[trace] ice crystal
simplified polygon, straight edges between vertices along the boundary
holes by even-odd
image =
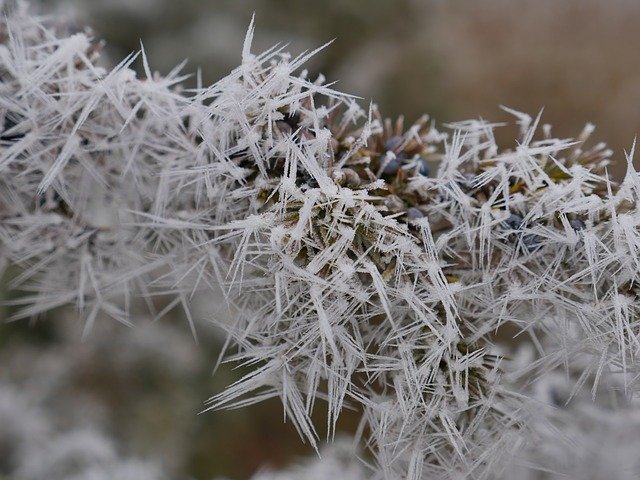
[[[137,55],[130,56],[110,72],[97,66],[98,45],[85,34],[66,35],[20,9],[10,11],[0,27],[2,149],[0,153],[0,236],[3,261],[22,268],[11,284],[29,292],[15,318],[31,316],[63,304],[74,304],[85,317],[88,331],[100,311],[126,324],[133,294],[170,293],[187,310],[191,294],[221,287],[235,320],[228,326],[230,361],[254,368],[246,376],[209,400],[209,408],[239,407],[277,396],[300,435],[315,447],[320,437],[310,417],[318,399],[325,402],[328,437],[333,437],[338,416],[347,406],[362,413],[360,434],[385,478],[491,478],[526,439],[534,406],[520,388],[561,369],[575,380],[574,396],[588,382],[594,398],[606,375],[620,375],[622,388],[630,396],[636,389],[640,348],[638,317],[639,178],[631,163],[624,181],[618,185],[607,174],[611,153],[603,143],[589,147],[590,124],[574,139],[558,139],[536,118],[508,109],[517,119],[521,135],[512,149],[496,144],[493,131],[501,125],[475,120],[455,123],[438,130],[426,115],[410,126],[383,117],[374,104],[367,108],[300,69],[317,50],[292,57],[279,46],[259,54],[251,53],[253,23],[246,36],[240,66],[215,84],[179,92],[179,68],[164,77],[152,73],[142,49],[145,78],[139,80],[129,68]],[[499,353],[515,343],[533,346],[533,360],[506,374]]]

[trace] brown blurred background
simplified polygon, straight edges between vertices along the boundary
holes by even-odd
[[[619,161],[640,131],[640,3],[636,0],[394,0],[108,0],[40,0],[41,7],[76,19],[77,26],[92,25],[97,37],[105,39],[112,64],[144,43],[153,68],[164,74],[188,56],[187,72],[201,69],[205,82],[213,82],[238,64],[244,36],[253,11],[256,15],[255,52],[279,42],[289,43],[293,54],[336,40],[308,64],[313,73],[323,72],[329,81],[339,80],[336,88],[377,102],[386,116],[404,114],[410,121],[427,111],[438,123],[477,117],[498,121],[510,119],[498,106],[506,105],[535,115],[544,106],[543,122],[552,123],[557,136],[575,137],[587,121],[597,124],[594,140],[610,143]],[[222,339],[210,325],[206,307],[199,316],[201,343],[196,346],[180,316],[155,323],[140,321],[147,329],[135,334],[119,326],[107,325],[81,343],[82,325],[67,318],[72,312],[53,312],[54,322],[0,324],[0,379],[27,389],[45,380],[48,387],[37,392],[37,400],[71,425],[80,412],[117,439],[121,449],[131,455],[160,455],[170,478],[210,479],[223,475],[239,480],[246,478],[261,465],[283,466],[295,455],[312,451],[301,444],[291,424],[282,425],[282,409],[276,401],[230,413],[208,413],[197,417],[202,401],[228,384],[240,374],[224,367],[214,378],[210,374]],[[506,130],[500,140],[511,145],[513,130]],[[55,358],[59,359],[57,372],[50,372]],[[347,417],[344,428],[353,429]],[[89,403],[94,413],[86,413]]]

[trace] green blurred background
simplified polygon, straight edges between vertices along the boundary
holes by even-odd
[[[426,111],[439,123],[480,117],[500,122],[510,117],[497,107],[503,104],[535,115],[544,107],[543,121],[553,124],[556,136],[575,137],[587,121],[598,125],[593,140],[608,142],[621,164],[614,174],[623,175],[623,149],[629,149],[640,128],[640,2],[633,0],[452,0],[448,1],[312,0],[113,0],[109,1],[41,0],[39,8],[74,19],[78,28],[91,24],[97,37],[107,41],[107,57],[112,64],[144,44],[153,69],[165,73],[188,56],[187,73],[201,69],[204,81],[211,83],[239,64],[243,38],[253,12],[256,16],[255,52],[283,41],[294,54],[336,39],[307,66],[313,74],[321,72],[341,90],[363,97],[363,102],[376,101],[386,116],[405,115],[410,122]],[[180,313],[155,323],[141,318],[135,334],[120,326],[101,322],[85,342],[81,340],[82,325],[71,310],[56,311],[37,322],[0,323],[0,380],[34,392],[38,401],[54,412],[61,429],[87,421],[108,432],[126,454],[161,458],[170,478],[210,479],[222,476],[239,480],[247,478],[261,466],[283,466],[296,456],[313,452],[300,441],[291,425],[282,423],[282,410],[277,400],[238,411],[198,414],[205,399],[223,388],[241,373],[223,366],[214,377],[210,374],[222,341],[220,332],[211,326],[211,311],[205,301],[196,315],[202,342],[195,344]],[[514,129],[505,128],[498,140],[512,146]],[[341,428],[352,432],[355,419],[346,415]]]

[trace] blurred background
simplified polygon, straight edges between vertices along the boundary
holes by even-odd
[[[404,114],[409,122],[426,112],[439,123],[480,117],[494,121],[512,120],[498,105],[504,105],[535,115],[544,107],[543,122],[553,124],[555,136],[575,137],[587,121],[597,125],[593,140],[608,142],[620,164],[613,174],[624,175],[624,149],[629,149],[640,129],[640,2],[633,0],[447,0],[321,0],[108,0],[38,0],[35,7],[73,19],[78,28],[91,25],[97,37],[106,40],[107,60],[113,64],[143,43],[153,69],[163,74],[188,57],[187,72],[201,71],[205,83],[212,83],[239,64],[244,34],[254,11],[256,16],[255,52],[282,41],[295,54],[336,39],[307,66],[314,75],[322,72],[338,89],[377,102],[385,116]],[[211,304],[203,303],[195,314],[201,342],[196,344],[180,311],[156,323],[141,316],[136,330],[100,321],[88,339],[81,340],[82,325],[73,311],[59,310],[36,322],[0,323],[0,422],[15,419],[15,430],[0,429],[0,477],[9,473],[33,451],[44,452],[42,438],[59,439],[81,430],[113,443],[111,455],[145,459],[160,464],[166,478],[246,479],[260,467],[279,467],[312,450],[301,443],[291,425],[282,423],[282,410],[277,400],[234,412],[209,412],[198,416],[205,400],[243,373],[224,366],[212,377],[211,372],[224,337],[212,325]],[[81,467],[71,462],[46,471],[50,479],[65,478]],[[505,127],[500,142],[512,146],[515,130]],[[354,419],[346,415],[341,428],[353,431]],[[53,466],[63,453],[55,451],[49,453]],[[3,309],[0,316],[7,319],[11,309]],[[86,448],[86,442],[79,441],[74,448]]]

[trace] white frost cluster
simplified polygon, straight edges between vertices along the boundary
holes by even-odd
[[[184,422],[198,407],[203,394],[187,386],[194,378],[198,378],[199,355],[188,332],[171,324],[151,324],[150,319],[138,318],[137,329],[128,331],[103,322],[97,323],[89,342],[77,339],[77,324],[63,317],[73,317],[72,313],[57,316],[50,330],[45,329],[47,341],[21,336],[4,325],[0,334],[0,478],[15,480],[44,479],[77,479],[98,478],[125,480],[177,478],[192,450],[188,441],[193,438],[192,422]]]
[[[640,406],[637,399],[624,398],[622,382],[614,375],[606,377],[606,392],[594,402],[590,392],[584,391],[576,394],[564,374],[554,372],[545,376],[529,394],[546,406],[540,410],[540,421],[536,422],[533,435],[535,439],[515,457],[501,478],[505,480],[555,480],[566,479],[597,480],[606,478],[613,480],[635,480],[640,474],[640,462],[637,453],[640,449]]]
[[[0,383],[0,459],[0,471],[9,473],[10,478],[25,480],[39,480],[45,478],[52,480],[100,480],[104,479],[133,480],[160,480],[164,478],[159,468],[151,463],[134,459],[124,459],[119,457],[111,440],[98,431],[90,428],[62,431],[55,427],[55,418],[49,417],[51,413],[31,404],[32,397],[3,383]]]
[[[323,449],[320,458],[314,458],[280,471],[260,471],[252,476],[250,480],[325,480],[338,478],[344,480],[377,480],[376,475],[364,467],[355,457],[357,453],[346,439],[336,439],[335,443]]]
[[[408,128],[383,118],[374,105],[367,109],[299,69],[315,51],[292,58],[280,46],[258,55],[250,53],[253,25],[247,33],[240,66],[216,84],[181,93],[177,69],[165,77],[153,76],[142,54],[146,78],[138,79],[130,68],[134,55],[109,72],[96,66],[97,46],[83,33],[66,36],[24,11],[21,3],[0,23],[0,142],[0,260],[22,268],[11,284],[28,292],[16,317],[31,316],[63,304],[74,304],[84,316],[89,330],[99,311],[129,324],[128,307],[135,295],[171,294],[187,310],[192,293],[221,288],[235,319],[229,331],[229,360],[253,367],[252,372],[210,400],[210,408],[237,407],[277,396],[302,437],[316,447],[319,435],[310,418],[318,400],[325,402],[328,437],[333,436],[337,419],[345,407],[362,413],[358,436],[372,452],[383,479],[495,478],[518,447],[530,441],[535,404],[525,393],[540,378],[563,371],[576,395],[587,384],[596,398],[608,375],[620,376],[623,394],[632,398],[637,387],[640,347],[638,312],[640,179],[632,164],[620,185],[606,175],[611,153],[603,144],[587,147],[590,125],[575,139],[554,139],[548,126],[513,110],[522,132],[514,148],[501,148],[494,139],[496,125],[481,121],[459,122],[440,132],[424,117]],[[517,344],[531,346],[532,360],[516,368],[501,357]]]
[[[138,55],[133,55],[109,72],[94,64],[101,44],[90,41],[87,33],[61,34],[50,26],[51,21],[29,16],[23,2],[0,2],[4,18],[0,25],[0,122],[2,126],[0,164],[0,266],[10,263],[22,267],[21,274],[12,279],[11,286],[29,292],[17,302],[25,305],[14,318],[32,316],[62,305],[75,304],[85,317],[89,329],[100,312],[129,324],[128,312],[132,291],[139,290],[146,293],[147,274],[160,266],[143,255],[150,249],[150,239],[142,237],[139,230],[128,225],[133,219],[131,212],[153,208],[160,171],[165,167],[164,154],[176,147],[171,138],[180,131],[179,116],[187,101],[168,87],[181,80],[175,72],[164,78],[139,80],[129,66]]]

